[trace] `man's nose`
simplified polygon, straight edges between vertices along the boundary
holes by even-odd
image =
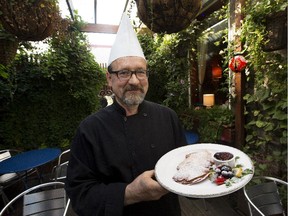
[[[128,82],[131,83],[139,83],[139,79],[137,78],[136,74],[132,74]]]

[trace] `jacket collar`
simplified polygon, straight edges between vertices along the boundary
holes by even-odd
[[[112,105],[116,111],[120,113],[121,115],[125,115],[126,117],[126,112],[124,108],[121,106],[120,106],[118,102],[114,99],[114,101]],[[140,114],[144,112],[147,102],[145,100],[139,105],[138,109],[138,113],[136,114]]]

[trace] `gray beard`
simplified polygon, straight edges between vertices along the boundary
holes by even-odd
[[[131,94],[127,96],[124,95],[122,99],[123,103],[127,105],[128,106],[133,106],[138,105],[142,103],[145,97],[145,95],[144,94],[138,95],[131,95]]]

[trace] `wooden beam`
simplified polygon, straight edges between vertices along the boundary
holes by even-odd
[[[117,25],[98,24],[89,23],[83,27],[82,30],[82,31],[86,32],[95,33],[101,33],[116,34],[119,26]]]
[[[74,10],[75,10],[73,5],[72,0],[66,0],[66,3],[68,7],[69,13],[70,11],[71,19],[74,20]]]
[[[235,73],[234,81],[235,83],[235,120],[235,148],[241,149],[245,143],[245,136],[244,105],[244,99],[243,101],[245,86],[245,71]],[[230,0],[230,23],[233,34],[232,38],[234,42],[234,53],[240,53],[243,49],[241,42],[240,37],[241,24],[243,19],[243,11],[245,0]]]
[[[237,72],[235,75],[235,91],[236,95],[235,112],[235,147],[241,150],[245,143],[245,130],[244,125],[245,127],[244,114],[244,100],[243,102],[245,83],[245,72],[243,71],[241,72]]]
[[[245,143],[245,130],[244,107],[244,102],[243,98],[245,93],[245,81],[246,83],[245,71],[235,73],[231,71],[234,75],[235,92],[234,90],[235,96],[235,105],[234,109],[235,113],[235,148],[242,150]],[[230,19],[229,31],[231,30],[230,38],[234,43],[233,50],[234,54],[243,52],[243,45],[240,40],[241,30],[241,26],[243,19],[243,12],[245,0],[230,0],[230,15],[229,19]],[[242,189],[233,194],[235,194],[237,202],[237,208],[242,210],[247,213],[247,203],[242,202],[245,198]]]

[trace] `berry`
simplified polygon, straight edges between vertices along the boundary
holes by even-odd
[[[217,174],[221,174],[221,170],[218,168],[216,168],[215,171]]]
[[[222,170],[221,175],[227,179],[230,178],[232,178],[234,175],[232,171],[223,171]]]
[[[226,172],[231,171],[232,171],[232,168],[231,167],[227,165],[224,165],[220,167],[220,170],[223,171],[228,171]]]
[[[225,178],[221,175],[219,176],[215,179],[215,183],[218,185],[221,185],[225,183],[226,179],[227,178]]]

